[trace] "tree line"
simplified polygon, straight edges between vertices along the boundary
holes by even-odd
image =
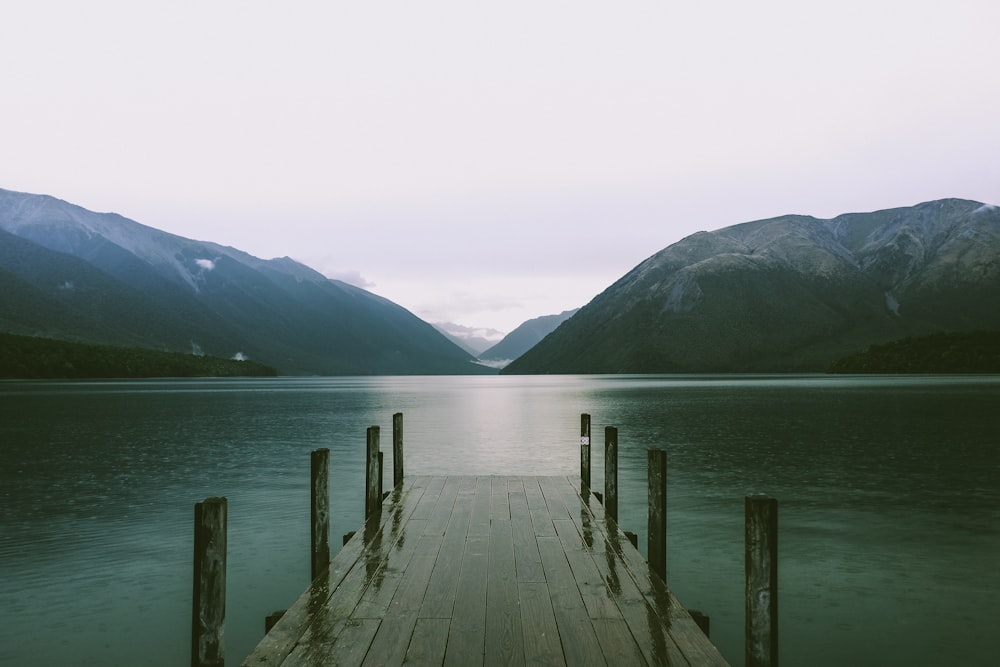
[[[278,370],[260,363],[138,348],[88,344],[59,340],[0,333],[0,377],[24,379],[81,379],[114,378],[278,376]]]
[[[1000,331],[978,331],[974,332],[941,332],[921,337],[903,339],[872,346],[866,351],[843,358],[834,363],[828,371],[834,373],[881,373],[885,374],[936,373],[962,374],[969,373],[1000,373]]]

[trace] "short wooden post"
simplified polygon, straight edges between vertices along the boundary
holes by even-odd
[[[380,451],[378,453],[378,495],[380,504],[385,499],[386,495],[384,492],[384,453]]]
[[[382,500],[380,493],[379,475],[380,477],[379,452],[380,426],[372,426],[367,429],[366,479],[365,521],[374,514],[380,513]]]
[[[265,617],[265,634],[269,633],[277,623],[283,617],[287,610],[274,610],[272,613]]]
[[[777,609],[778,603],[777,500],[765,495],[752,495],[745,498],[745,553],[746,587],[745,604],[746,608],[745,663],[747,667],[778,667],[778,622]]]
[[[329,504],[329,449],[324,448],[311,451],[311,578],[314,579],[329,567],[330,557],[330,527]]]
[[[403,480],[404,474],[403,443],[403,412],[393,414],[393,488],[397,488]]]
[[[226,578],[227,526],[227,500],[223,497],[211,497],[195,505],[194,520],[194,545],[191,667],[224,667],[225,653],[224,634]]]
[[[611,517],[616,523],[618,519],[618,433],[617,428],[609,426],[605,428],[605,474],[604,497],[603,502],[607,516]]]
[[[591,418],[589,414],[583,413],[581,416],[581,481],[583,486],[589,491],[591,484]]]
[[[667,524],[666,509],[667,463],[666,452],[661,449],[648,449],[648,554],[647,558],[651,569],[666,583],[666,548],[667,544],[666,533]]]

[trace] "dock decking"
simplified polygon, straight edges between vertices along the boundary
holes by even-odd
[[[721,655],[609,517],[590,493],[582,497],[568,477],[427,476],[407,478],[389,494],[382,507],[330,562],[329,570],[313,582],[242,664],[246,667],[312,665],[488,664],[601,665],[728,665]]]

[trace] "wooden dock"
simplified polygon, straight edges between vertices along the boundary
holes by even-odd
[[[443,664],[448,665],[507,664],[580,665],[728,665],[721,655],[592,495],[578,490],[581,483],[564,477],[494,476],[426,476],[404,478],[317,578],[243,662],[243,666]]]

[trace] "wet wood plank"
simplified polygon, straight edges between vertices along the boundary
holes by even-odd
[[[504,664],[590,665],[621,664],[727,665],[696,624],[591,495],[580,496],[580,487],[567,478],[482,476],[476,477],[409,477],[389,495],[382,508],[331,561],[330,568],[313,582],[243,664],[247,665]]]

